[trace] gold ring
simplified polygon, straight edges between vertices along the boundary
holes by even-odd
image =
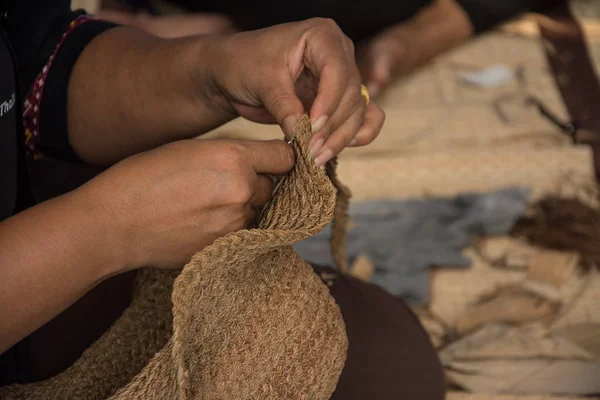
[[[365,85],[361,85],[361,95],[364,99],[367,106],[370,102],[370,96],[368,90]]]

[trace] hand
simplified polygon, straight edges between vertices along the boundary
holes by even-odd
[[[382,32],[366,45],[359,58],[359,66],[361,74],[370,94],[374,98],[378,97],[395,79],[410,72],[420,64],[422,58],[421,53],[421,48],[418,43],[419,37],[418,32],[414,31],[410,26],[404,25],[398,25],[392,29]]]
[[[133,156],[117,164],[79,189],[96,214],[108,222],[115,241],[107,251],[121,256],[125,270],[145,266],[167,268],[178,268],[188,261],[193,254],[230,232],[245,228],[253,220],[255,213],[270,199],[273,188],[272,180],[266,174],[283,174],[289,171],[294,163],[293,151],[285,142],[277,140],[269,141],[196,140],[192,139],[171,143],[150,151]]]
[[[289,138],[292,134],[294,126],[307,107],[312,121],[314,134],[309,144],[309,148],[318,165],[323,165],[349,145],[367,145],[378,135],[384,120],[384,113],[374,102],[367,106],[361,94],[361,78],[355,62],[353,44],[333,21],[324,19],[312,19],[305,21],[280,25],[258,31],[244,32],[226,37],[216,43],[218,48],[213,47],[213,78],[222,109],[254,121],[264,123],[278,123]]]
[[[408,21],[392,27],[382,32],[367,44],[359,58],[359,64],[362,77],[372,97],[376,97],[391,84],[394,79],[405,75],[440,54],[463,42],[473,35],[473,28],[467,14],[455,0],[435,0]]]

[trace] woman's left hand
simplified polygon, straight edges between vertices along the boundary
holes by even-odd
[[[296,123],[307,110],[313,123],[314,134],[308,146],[317,164],[323,165],[347,146],[359,146],[372,142],[379,133],[385,117],[383,111],[373,103],[368,104],[361,94],[361,79],[355,60],[353,44],[331,19],[311,19],[258,30],[227,35],[204,35],[170,39],[162,39],[129,27],[119,27],[108,30],[92,40],[80,55],[69,78],[68,105],[68,125],[69,139],[79,157],[86,162],[102,165],[110,165],[131,155],[154,148],[169,142],[198,136],[219,126],[240,115],[248,119],[263,123],[278,123],[288,138],[292,136]]]
[[[323,165],[347,146],[360,146],[372,142],[379,133],[385,118],[383,110],[372,102],[368,104],[361,94],[361,77],[355,62],[354,47],[352,42],[333,21],[325,19],[311,19],[306,21],[280,25],[257,31],[239,33],[216,40],[211,52],[216,58],[212,59],[213,97],[222,109],[260,123],[279,123],[287,137],[292,137],[295,124],[307,108],[313,124],[313,136],[309,144],[311,153],[318,165]]]

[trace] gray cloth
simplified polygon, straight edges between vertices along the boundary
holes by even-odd
[[[381,286],[393,294],[401,296],[413,304],[423,304],[429,299],[429,266],[469,267],[471,262],[461,254],[461,250],[471,244],[474,235],[495,235],[506,234],[526,208],[529,191],[521,188],[510,188],[486,194],[472,194],[449,198],[437,198],[399,201],[371,201],[350,205],[350,216],[355,226],[347,233],[347,252],[350,262],[362,254],[366,254],[375,265],[375,271],[370,281]],[[324,231],[314,237],[296,244],[294,249],[309,262],[321,265],[333,265],[329,244],[331,230],[328,226]]]

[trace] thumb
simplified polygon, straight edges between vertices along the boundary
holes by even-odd
[[[287,138],[293,137],[294,128],[297,122],[305,112],[303,104],[296,94],[295,87],[290,77],[286,77],[277,80],[274,84],[270,85],[268,90],[261,96],[263,105],[275,119],[282,129]]]

